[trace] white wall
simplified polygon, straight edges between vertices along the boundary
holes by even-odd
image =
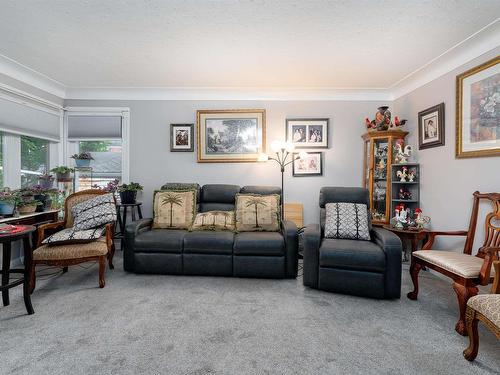
[[[278,165],[273,162],[261,163],[196,163],[196,152],[188,153],[170,152],[169,128],[171,123],[196,123],[196,110],[201,109],[266,108],[267,122],[266,126],[268,151],[272,140],[285,138],[285,118],[330,118],[329,141],[330,147],[324,150],[324,172],[322,177],[292,177],[291,164],[287,169],[285,176],[285,202],[303,202],[305,223],[317,222],[319,213],[318,200],[320,186],[360,186],[362,177],[362,160],[363,144],[360,136],[365,132],[363,119],[367,116],[373,117],[377,107],[382,103],[375,102],[305,101],[100,101],[66,100],[66,106],[111,106],[130,107],[130,179],[142,183],[145,187],[143,198],[146,215],[151,215],[152,193],[165,182],[225,183],[242,185],[280,185],[280,174]]]
[[[443,102],[445,103],[445,146],[422,150],[418,151],[418,158],[421,165],[421,204],[425,215],[429,215],[432,220],[432,228],[438,230],[458,230],[467,229],[472,205],[472,193],[477,190],[483,192],[500,192],[500,157],[489,157],[462,159],[455,159],[455,79],[457,75],[498,55],[500,51],[500,47],[482,56],[396,100],[393,104],[393,113],[409,120],[408,130],[410,131],[409,141],[418,150],[418,112]],[[437,242],[438,247],[454,246],[461,250],[463,246],[463,241],[442,240]],[[483,221],[478,224],[478,235],[476,241],[476,250],[479,241],[483,239],[484,216],[479,216]],[[489,206],[481,205],[481,214],[485,213]]]

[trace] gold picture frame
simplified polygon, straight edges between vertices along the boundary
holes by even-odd
[[[200,163],[222,163],[245,162],[256,162],[260,153],[265,152],[266,148],[266,113],[265,109],[228,109],[224,110],[197,110],[197,138],[198,142],[197,153],[197,161]]]
[[[500,55],[461,74],[456,77],[456,158],[464,158],[494,156],[500,156],[500,111],[494,107],[500,106],[496,103],[500,81]]]

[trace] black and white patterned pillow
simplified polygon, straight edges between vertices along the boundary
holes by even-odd
[[[325,205],[326,209],[325,236],[327,238],[347,239],[366,240],[370,240],[370,236],[368,224],[368,218],[367,207],[365,204],[345,203],[329,203]]]
[[[72,207],[71,209],[74,220],[73,227],[75,231],[79,231],[98,227],[108,223],[112,223],[116,221],[117,217],[115,201],[112,194],[105,194],[84,201]]]
[[[53,245],[69,244],[80,243],[86,243],[91,242],[99,238],[103,235],[105,228],[101,227],[99,228],[91,229],[89,230],[75,231],[74,228],[70,228],[64,229],[48,237],[42,241],[42,244]]]

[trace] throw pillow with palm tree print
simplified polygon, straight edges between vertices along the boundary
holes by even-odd
[[[234,211],[210,211],[206,212],[198,213],[196,216],[191,230],[224,230],[233,231],[235,230],[234,219],[235,215]]]
[[[251,231],[280,231],[280,196],[276,194],[269,195],[247,194],[236,194],[236,230],[240,232]]]
[[[154,198],[154,213],[153,228],[178,229],[189,229],[193,223],[196,206],[196,190],[184,190],[180,191],[174,190],[161,190],[159,191],[155,191]]]

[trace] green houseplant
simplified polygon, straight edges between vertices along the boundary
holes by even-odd
[[[89,167],[90,165],[91,160],[95,160],[89,152],[80,152],[82,153],[72,155],[71,158],[75,160],[75,163],[77,167]]]
[[[17,201],[17,198],[12,192],[9,188],[4,188],[0,193],[0,216],[5,217],[9,217],[13,216],[15,209]]]
[[[53,175],[46,173],[44,173],[38,177],[38,181],[39,185],[43,186],[44,188],[48,189],[52,188],[54,180],[54,179]]]
[[[52,206],[53,196],[58,193],[58,189],[47,189],[40,185],[36,185],[30,188],[34,194],[34,199],[39,203],[37,206],[36,211],[39,212],[50,210]]]
[[[144,187],[140,184],[135,182],[131,182],[128,184],[124,183],[124,184],[118,186],[118,190],[120,195],[121,203],[124,204],[132,204],[136,203],[137,193],[138,191],[142,191]]]
[[[50,170],[54,173],[56,174],[56,179],[59,181],[64,181],[70,179],[70,176],[73,171],[74,173],[74,169],[66,166],[58,166]]]

